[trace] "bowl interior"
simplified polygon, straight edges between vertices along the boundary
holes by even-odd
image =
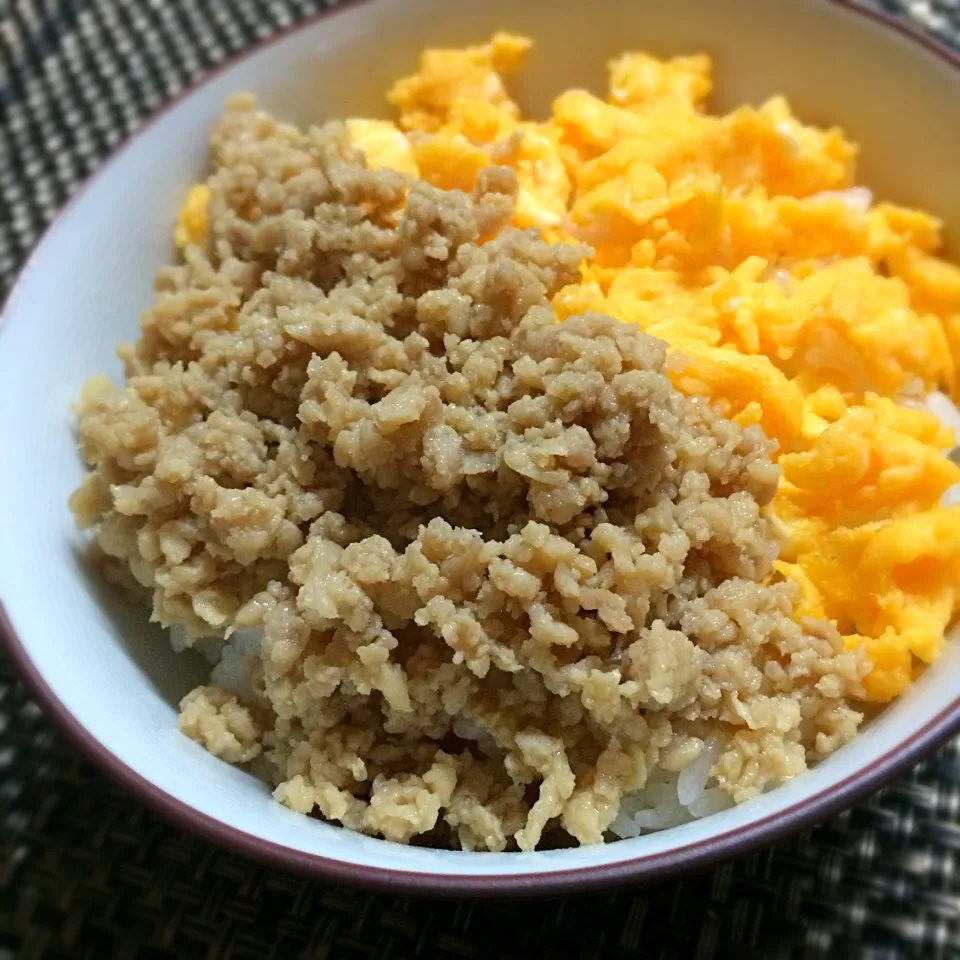
[[[709,52],[716,63],[715,106],[724,109],[784,92],[803,120],[842,125],[862,146],[861,181],[884,197],[925,207],[960,229],[960,188],[954,167],[960,152],[960,125],[949,122],[960,103],[960,71],[884,26],[836,6],[804,0],[714,0],[678,0],[625,4],[610,0],[544,0],[453,5],[439,0],[378,0],[353,6],[246,57],[176,104],[128,143],[65,213],[34,255],[8,305],[0,338],[0,427],[8,450],[0,485],[4,507],[0,554],[0,597],[25,653],[52,693],[103,748],[164,794],[222,824],[280,847],[363,866],[449,877],[528,875],[541,885],[567,871],[631,860],[638,866],[737,840],[745,830],[797,815],[816,795],[851,784],[928,730],[945,712],[956,709],[960,646],[952,641],[942,659],[901,699],[841,752],[805,776],[753,802],[678,829],[601,847],[528,854],[477,855],[400,847],[300,817],[272,802],[263,784],[212,757],[176,732],[175,701],[203,677],[203,666],[195,655],[176,655],[142,610],[132,609],[88,569],[65,501],[82,476],[69,410],[85,377],[98,371],[121,377],[114,346],[136,336],[138,313],[150,302],[154,269],[171,258],[170,232],[184,191],[203,171],[207,130],[231,93],[250,89],[275,114],[300,124],[349,115],[388,115],[383,93],[393,78],[412,69],[422,46],[477,42],[502,27],[528,33],[538,41],[535,53],[515,87],[528,111],[544,113],[553,95],[574,85],[603,91],[605,61],[627,48],[663,54]]]

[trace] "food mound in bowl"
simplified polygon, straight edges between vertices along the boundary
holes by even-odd
[[[121,348],[126,386],[96,377],[85,386],[79,410],[82,451],[90,470],[70,503],[108,576],[152,600],[152,618],[213,661],[211,680],[181,701],[180,729],[212,752],[269,780],[280,803],[388,840],[496,851],[628,837],[715,812],[793,777],[850,740],[870,703],[896,696],[935,654],[955,610],[960,522],[940,501],[960,472],[942,453],[955,441],[927,408],[953,387],[952,308],[960,318],[960,271],[935,257],[936,223],[922,214],[881,207],[851,182],[853,149],[839,134],[799,126],[781,100],[716,119],[701,110],[710,75],[705,57],[662,62],[634,54],[614,62],[609,100],[567,91],[546,123],[522,122],[501,81],[529,44],[501,34],[485,47],[426,53],[419,73],[393,88],[400,124],[360,119],[297,131],[238,99],[213,131],[209,180],[190,191],[176,231],[182,262],[162,270],[137,343]]]

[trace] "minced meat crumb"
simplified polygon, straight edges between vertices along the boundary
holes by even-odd
[[[260,741],[262,732],[247,708],[239,703],[236,697],[218,687],[202,686],[196,688],[183,698],[180,705],[179,728],[188,736],[200,743],[214,755],[232,763],[241,764],[248,762],[260,754],[262,748]]]
[[[432,838],[473,850],[534,849],[548,831],[591,844],[602,840],[626,793],[640,789],[653,769],[678,771],[697,756],[709,737],[723,743],[713,773],[737,801],[793,776],[852,737],[860,719],[846,698],[861,693],[866,664],[827,623],[794,622],[792,587],[769,579],[778,544],[763,512],[779,483],[770,443],[758,427],[741,428],[670,385],[664,344],[609,317],[586,314],[558,323],[549,301],[576,277],[584,251],[508,227],[518,187],[506,167],[482,172],[474,195],[441,191],[386,169],[369,171],[337,123],[300,132],[238,101],[213,133],[207,245],[186,248],[182,264],[162,270],[137,343],[120,349],[128,382],[119,390],[100,377],[86,386],[80,406],[81,446],[90,470],[71,504],[111,577],[150,594],[153,620],[183,630],[187,644],[225,642],[236,628],[263,628],[248,704],[215,686],[198,688],[181,705],[181,729],[223,759],[242,764],[262,750],[279,802],[397,842]]]

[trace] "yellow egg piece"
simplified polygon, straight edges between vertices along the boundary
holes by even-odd
[[[180,211],[174,233],[174,241],[177,247],[181,249],[191,245],[201,246],[206,240],[208,228],[208,208],[211,192],[210,188],[205,184],[199,184],[191,187]]]
[[[415,177],[419,176],[419,171],[412,147],[407,137],[393,122],[380,120],[362,119],[351,119],[346,122],[347,133],[352,145],[364,153],[368,167],[372,169],[387,167]]]
[[[497,33],[488,44],[464,49],[430,49],[422,54],[418,73],[397,82],[389,92],[388,99],[398,109],[400,126],[406,130],[436,131],[443,125],[449,112],[458,102],[469,101],[492,103],[515,115],[520,113],[506,93],[503,77],[516,70],[522,63],[532,44],[528,39],[507,33]]]

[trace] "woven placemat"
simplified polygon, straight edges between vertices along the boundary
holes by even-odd
[[[662,958],[785,957],[960,958],[960,741],[881,794],[801,837],[714,870],[616,895],[539,902],[447,903],[372,895],[286,876],[221,851],[158,820],[95,771],[56,734],[0,653],[0,960],[71,958],[390,958]],[[0,300],[33,242],[80,181],[153,109],[235,51],[321,8],[322,0],[0,0]],[[947,42],[960,42],[960,0],[916,0],[881,4]]]

